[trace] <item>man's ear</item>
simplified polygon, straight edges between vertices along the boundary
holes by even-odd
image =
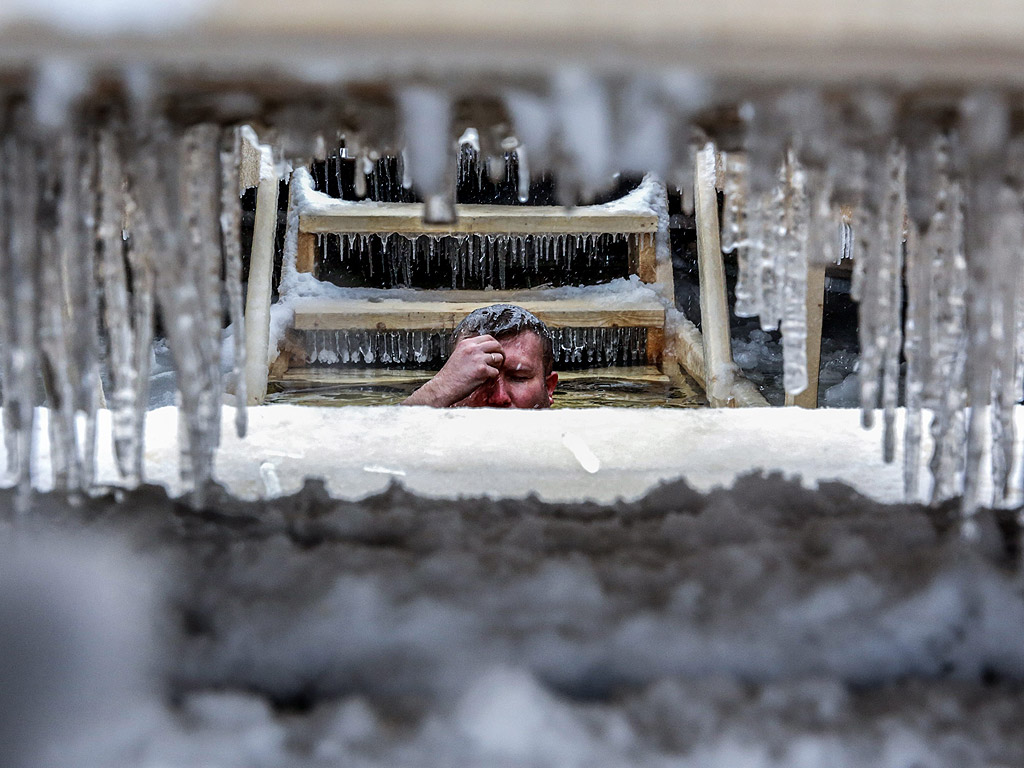
[[[553,371],[545,379],[545,385],[547,390],[549,401],[549,405],[553,403],[553,394],[556,388],[558,381],[558,373]]]

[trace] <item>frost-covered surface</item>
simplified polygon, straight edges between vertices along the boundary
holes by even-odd
[[[646,174],[643,178],[640,185],[622,197],[600,205],[586,206],[575,209],[581,211],[596,211],[621,214],[656,215],[667,214],[667,200],[665,196],[665,184],[652,174]]]
[[[782,345],[769,333],[754,324],[735,329],[731,344],[734,360],[743,374],[759,386],[766,397],[774,405],[780,405],[784,402],[785,394],[782,365],[783,355]],[[822,338],[819,377],[819,403],[825,407],[842,408],[854,408],[859,406],[859,387],[856,374],[858,355],[848,342],[841,339]]]
[[[901,467],[884,463],[878,454],[879,430],[862,430],[856,411],[848,409],[745,408],[741,409],[562,409],[546,412],[390,407],[321,408],[306,406],[274,405],[251,410],[248,435],[240,440],[231,428],[235,409],[226,406],[222,413],[222,441],[216,453],[214,475],[234,494],[248,499],[297,491],[305,477],[323,477],[331,494],[354,499],[384,489],[391,478],[400,478],[412,491],[451,499],[462,494],[520,498],[532,493],[551,500],[636,498],[662,481],[683,478],[700,490],[731,486],[741,474],[758,469],[798,476],[809,486],[837,479],[880,501],[897,502],[903,499]],[[145,478],[170,488],[175,495],[183,492],[176,441],[179,413],[174,407],[147,412]],[[46,411],[36,411],[35,486],[44,490],[52,486]],[[111,453],[108,411],[99,411],[98,481],[119,484]],[[586,445],[598,464],[598,472],[590,472],[567,445]],[[1024,409],[1019,409],[1018,424],[1024,419]]]
[[[18,533],[19,558],[33,567],[0,578],[0,615],[18,615],[25,598],[48,623],[4,622],[6,630],[22,649],[19,683],[33,694],[33,708],[0,707],[0,729],[16,729],[28,765],[145,766],[691,766],[965,768],[1024,763],[1018,716],[1024,703],[1024,599],[1013,559],[1016,525],[981,514],[979,544],[962,542],[953,508],[882,507],[837,484],[814,492],[779,478],[747,477],[731,490],[702,495],[682,484],[666,485],[634,503],[605,506],[477,499],[429,501],[395,489],[356,503],[331,500],[317,484],[294,496],[256,505],[210,494],[206,510],[194,512],[148,487],[129,493],[118,506],[97,498],[75,508],[54,497],[38,497],[29,524],[76,545],[74,562]],[[136,659],[95,707],[92,684],[124,659]],[[61,596],[122,595],[106,612],[91,613]],[[159,589],[155,603],[132,595],[138,585],[140,557]],[[107,564],[69,588],[66,563],[91,560]],[[11,553],[10,492],[3,493],[0,535]],[[121,542],[131,556],[114,558],[85,534]]]
[[[538,300],[574,300],[584,299],[597,305],[616,306],[633,306],[649,304],[657,295],[650,285],[644,283],[634,274],[627,278],[617,278],[606,283],[590,286],[563,286],[523,292]],[[329,282],[318,280],[308,273],[298,273],[291,285],[292,290],[279,303],[287,305],[296,299],[332,299],[362,301],[380,303],[424,300],[425,296],[436,297],[440,291],[425,292],[415,288],[369,288],[341,287]],[[502,295],[495,291],[496,298]]]
[[[656,215],[667,205],[662,201],[665,195],[665,185],[654,175],[646,174],[639,186],[622,197],[602,204],[573,207],[573,212],[580,214],[594,213]],[[316,215],[325,215],[385,207],[394,207],[395,203],[384,203],[372,200],[345,200],[332,197],[315,189],[309,172],[301,169],[292,176],[292,183],[296,189],[296,203],[303,214]]]

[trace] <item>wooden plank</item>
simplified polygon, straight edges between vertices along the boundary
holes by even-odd
[[[410,297],[410,291],[414,291],[412,298],[418,301],[437,303],[472,304],[484,306],[500,303],[508,303],[520,305],[549,302],[578,302],[586,306],[597,306],[617,301],[614,293],[606,292],[607,288],[601,285],[576,287],[571,297],[552,296],[560,289],[540,288],[506,289],[395,289],[395,294]],[[378,289],[351,288],[352,297],[340,297],[331,301],[369,301],[375,304],[401,301],[405,298],[392,298],[390,293],[385,293]],[[628,307],[653,308],[662,306],[653,292],[639,301],[627,287],[626,297],[621,303]],[[312,299],[299,299],[303,302]]]
[[[248,405],[261,404],[265,400],[268,374],[267,365],[267,352],[269,341],[275,230],[277,221],[279,186],[276,168],[273,163],[267,163],[268,176],[258,179],[257,199],[250,260],[245,316],[246,384]],[[260,151],[270,154],[270,149],[267,145],[261,149],[257,146]]]
[[[292,368],[281,371],[274,381],[290,388],[336,385],[361,386],[397,386],[424,383],[437,372],[432,370],[404,369],[343,368],[339,367],[312,366],[304,368]],[[563,382],[602,380],[620,380],[649,383],[672,384],[672,378],[653,366],[612,367],[559,371],[559,379]]]
[[[312,273],[315,277],[317,264],[316,257],[317,250],[316,237],[314,234],[307,233],[300,230],[298,234],[298,246],[296,256],[296,270],[299,272]]]
[[[353,330],[357,329],[390,330],[452,330],[468,314],[482,305],[475,303],[385,300],[377,302],[367,301],[346,301],[322,299],[307,299],[295,302],[295,328],[299,330]],[[580,300],[550,300],[522,305],[551,327],[663,327],[665,310],[659,303],[636,307],[598,307],[589,302]]]
[[[675,381],[679,371],[673,371],[672,366],[676,366],[691,377],[706,390],[703,348],[703,341],[700,331],[686,317],[677,317],[673,325],[667,328],[667,349],[662,368]],[[765,407],[769,405],[753,383],[742,375],[733,376],[725,396],[725,405],[732,407]]]
[[[394,233],[417,235],[541,234],[642,233],[654,234],[657,229],[657,216],[652,214],[635,214],[608,212],[591,208],[568,209],[558,206],[457,205],[458,221],[451,223],[427,223],[423,221],[422,205],[402,203],[341,204],[332,209],[300,214],[300,232],[317,233],[346,233],[361,234]]]
[[[500,303],[511,303],[523,306],[527,304],[546,304],[577,305],[584,307],[620,306],[626,308],[653,309],[658,308],[663,309],[662,301],[653,290],[634,291],[630,286],[622,286],[622,299],[606,285],[591,285],[564,289],[532,288],[497,290],[493,289],[385,289],[341,288],[342,293],[336,297],[312,298],[300,298],[296,300],[299,304],[314,301],[348,302],[359,301],[373,304],[396,303],[409,300],[430,303],[473,304],[484,306]]]
[[[729,405],[727,393],[733,378],[726,373],[734,369],[732,362],[729,317],[724,269],[721,250],[717,196],[715,190],[715,145],[709,142],[697,153],[695,173],[695,201],[700,289],[701,320],[706,381],[705,387],[709,402],[714,408]]]
[[[656,243],[654,235],[640,234],[629,238],[629,272],[638,276],[642,282],[652,283],[657,282]]]
[[[665,336],[664,327],[652,327],[648,327],[646,346],[646,358],[649,365],[659,365],[663,358],[665,342]]]
[[[820,366],[822,326],[824,295],[825,266],[808,265],[806,305],[807,325],[806,351],[807,365],[807,388],[796,396],[786,393],[784,404],[813,409],[817,407]]]

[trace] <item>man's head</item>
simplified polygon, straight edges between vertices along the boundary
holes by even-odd
[[[463,319],[453,332],[453,347],[463,339],[486,335],[491,336],[501,344],[504,359],[497,377],[480,387],[462,401],[458,405],[482,407],[543,408],[551,405],[558,377],[553,370],[553,355],[551,335],[546,325],[533,314],[518,306],[507,304],[496,304],[476,310]]]

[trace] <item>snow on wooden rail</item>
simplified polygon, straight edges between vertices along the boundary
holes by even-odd
[[[456,206],[457,218],[454,222],[438,223],[424,221],[423,205],[418,203],[385,203],[374,201],[349,201],[332,198],[314,189],[308,173],[296,173],[292,182],[297,187],[291,199],[296,208],[298,226],[295,268],[300,272],[316,272],[317,235],[332,234],[370,235],[377,234],[397,234],[412,238],[422,236],[439,237],[499,236],[524,237],[536,235],[559,236],[616,234],[627,236],[629,245],[629,271],[650,284],[657,280],[655,237],[659,224],[658,213],[650,208],[647,200],[653,180],[646,178],[640,187],[618,200],[605,204],[566,208],[558,206],[519,206],[468,204]]]

